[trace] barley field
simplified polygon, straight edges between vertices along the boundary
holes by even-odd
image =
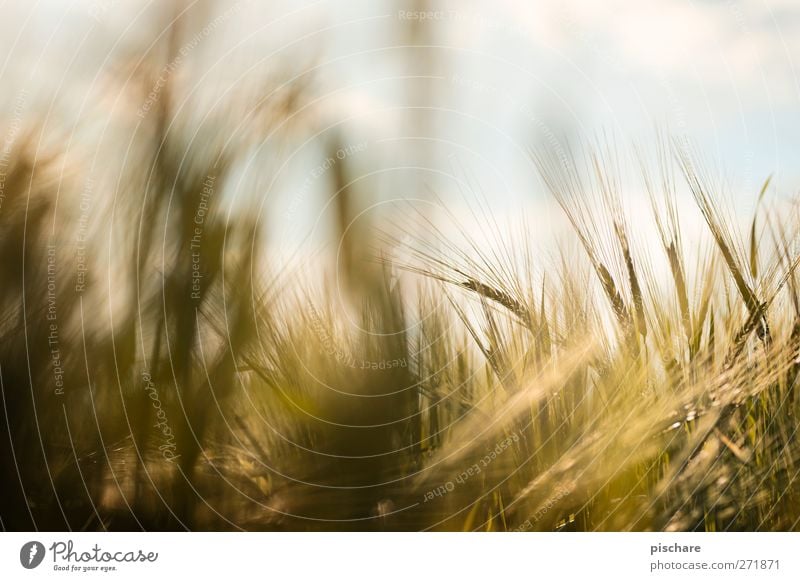
[[[238,85],[203,116],[185,105],[193,88],[177,72],[194,38],[175,18],[148,57],[123,61],[110,93],[90,94],[89,109],[115,98],[125,111],[107,140],[100,155],[84,155],[66,142],[96,139],[97,126],[57,127],[46,117],[25,118],[6,107],[0,189],[0,372],[2,489],[0,515],[3,530],[494,531],[794,531],[800,529],[800,448],[795,444],[800,400],[796,394],[800,362],[800,208],[796,194],[763,174],[751,190],[733,195],[724,165],[685,133],[656,129],[644,141],[602,128],[586,139],[554,136],[524,150],[538,186],[519,195],[548,200],[552,213],[531,211],[516,222],[498,218],[491,194],[478,195],[468,219],[431,193],[436,214],[397,198],[366,220],[353,189],[372,169],[359,164],[363,145],[332,129],[308,175],[328,212],[330,241],[315,252],[297,249],[282,259],[268,241],[281,221],[291,228],[305,201],[280,216],[258,195],[264,183],[280,183],[282,150],[318,130],[313,114],[315,72],[311,63],[299,75],[286,60],[261,86]],[[395,184],[412,199],[425,187],[404,179]],[[214,34],[210,23],[194,40]]]

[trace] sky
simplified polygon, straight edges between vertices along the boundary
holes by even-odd
[[[387,0],[201,2],[192,5],[189,27],[200,36],[170,76],[192,91],[185,105],[202,124],[206,110],[217,108],[230,91],[250,92],[267,78],[295,79],[313,77],[302,124],[276,162],[268,138],[254,149],[253,162],[243,170],[239,187],[261,195],[283,246],[292,246],[309,237],[323,241],[331,229],[326,207],[331,167],[319,169],[331,154],[332,135],[345,152],[341,161],[358,182],[365,210],[394,201],[430,208],[432,200],[443,200],[447,211],[464,216],[475,203],[487,202],[499,216],[514,216],[521,206],[552,213],[552,204],[539,179],[529,152],[563,141],[577,143],[610,134],[625,147],[633,143],[651,144],[657,131],[686,136],[727,178],[733,199],[745,209],[752,208],[760,186],[771,173],[776,194],[792,196],[800,184],[800,84],[794,55],[800,55],[800,11],[793,0],[624,0],[463,1]],[[122,0],[11,0],[0,25],[3,86],[15,88],[2,98],[6,120],[24,114],[80,134],[69,144],[75,155],[96,157],[98,152],[109,154],[108,143],[131,129],[131,116],[141,104],[108,86],[131,84],[123,64],[152,49],[164,28],[163,3]],[[270,179],[255,174],[264,170],[264,155],[272,161]],[[21,94],[26,104],[21,114],[14,106]],[[99,95],[100,105],[86,105]]]

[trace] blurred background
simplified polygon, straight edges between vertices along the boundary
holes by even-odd
[[[3,339],[0,366],[9,438],[3,449],[3,477],[12,489],[0,507],[5,528],[172,529],[469,528],[488,521],[487,530],[510,529],[511,523],[451,505],[423,518],[414,509],[432,485],[419,476],[450,428],[486,402],[473,394],[449,398],[438,386],[497,370],[489,348],[486,365],[473,365],[466,330],[445,337],[452,324],[432,317],[451,297],[399,288],[405,273],[385,268],[388,262],[408,266],[420,246],[458,256],[472,248],[506,249],[516,262],[515,247],[556,249],[570,225],[543,185],[532,152],[564,153],[598,141],[634,151],[660,134],[684,138],[707,158],[745,224],[755,212],[763,182],[788,199],[800,186],[800,89],[795,60],[800,51],[800,12],[791,0],[575,0],[482,2],[434,0],[258,1],[10,0],[0,22],[1,133],[0,204],[3,262]],[[624,158],[622,184],[637,182],[625,200],[635,238],[656,242],[656,232],[638,218],[650,209],[632,160]],[[536,527],[622,528],[626,513],[592,522],[578,502],[537,520]],[[533,323],[511,299],[468,278],[457,283]],[[574,483],[530,504],[572,502]],[[543,329],[545,282],[535,268],[525,282],[541,295]],[[499,516],[508,497],[499,492],[480,509]],[[517,430],[498,440],[526,459]],[[421,347],[428,340],[449,343],[440,360]],[[631,526],[663,528],[673,521],[647,517]],[[694,208],[684,218],[699,227],[703,218]],[[691,227],[684,235],[692,255],[696,234]],[[450,374],[434,381],[425,369]],[[681,209],[693,203],[688,195],[677,199]],[[520,489],[534,476],[520,473]]]
[[[796,113],[800,87],[795,70],[800,16],[790,0],[659,0],[598,3],[578,0],[526,3],[348,1],[344,2],[233,2],[151,3],[98,0],[94,2],[9,2],[2,27],[4,108],[9,117],[41,122],[43,145],[57,144],[71,156],[94,160],[94,172],[117,173],[131,142],[142,136],[148,120],[137,116],[154,87],[155,102],[163,97],[157,78],[167,78],[181,117],[181,140],[200,145],[222,116],[230,139],[250,134],[249,150],[230,198],[256,196],[269,224],[265,242],[285,254],[310,241],[315,248],[330,235],[336,209],[328,205],[327,185],[343,170],[354,188],[352,214],[378,212],[376,205],[398,199],[429,199],[434,192],[457,214],[480,189],[500,216],[527,204],[545,212],[547,203],[528,152],[555,139],[591,138],[599,131],[618,131],[624,140],[648,139],[656,129],[689,135],[710,158],[719,160],[749,205],[765,176],[774,173],[777,186],[796,189],[799,121]],[[292,114],[275,127],[260,126],[255,110],[294,92],[299,97]],[[322,163],[341,148],[345,159],[329,172]],[[140,71],[143,61],[150,65],[149,78]],[[174,23],[181,29],[170,42]],[[165,47],[173,41],[175,56]]]

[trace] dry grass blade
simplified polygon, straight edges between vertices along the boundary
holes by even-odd
[[[749,245],[749,263],[751,276],[755,279],[758,275],[758,249],[757,232],[756,234],[758,213],[759,207],[772,179],[772,174],[765,181],[759,193],[750,230]]]
[[[608,268],[599,257],[596,241],[602,240],[597,224],[592,220],[592,213],[583,206],[589,191],[578,174],[574,156],[567,159],[559,159],[552,155],[534,153],[533,157],[543,181],[566,215],[587,255],[600,281],[603,290],[612,307],[623,334],[630,338],[633,329],[644,324],[644,318],[641,301],[641,293],[629,253],[624,259],[630,283],[636,290],[636,307],[637,321],[633,319],[625,300]],[[627,241],[615,210],[615,206],[611,204],[605,208],[610,209],[618,238],[623,247],[627,247]],[[598,167],[599,162],[595,158],[594,162],[598,175],[603,176],[602,168]],[[605,192],[610,191],[610,186],[600,179]],[[608,193],[603,197],[608,201]]]
[[[461,282],[461,286],[478,294],[504,307],[519,318],[526,327],[531,328],[532,324],[529,309],[516,300],[507,293],[503,291],[489,286],[474,279],[468,278],[467,282]]]
[[[703,180],[699,175],[685,148],[676,143],[677,155],[686,180],[726,264],[736,286],[750,314],[757,322],[755,327],[761,340],[768,346],[770,339],[770,332],[765,310],[763,310],[755,292],[744,278],[744,272],[736,255],[736,245],[733,238],[734,227],[722,219],[714,199],[708,190]]]

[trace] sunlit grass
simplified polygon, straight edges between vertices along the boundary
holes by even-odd
[[[19,138],[9,157],[0,222],[2,340],[0,344],[3,414],[10,438],[2,440],[2,471],[12,488],[0,498],[3,527],[57,529],[473,530],[796,530],[800,519],[795,446],[800,305],[796,275],[798,217],[789,205],[769,204],[770,180],[756,193],[756,215],[738,216],[726,205],[724,188],[709,177],[684,142],[658,143],[653,156],[637,152],[638,190],[646,193],[653,214],[632,216],[626,208],[628,181],[621,178],[624,154],[606,141],[576,154],[565,148],[533,155],[543,182],[566,216],[576,243],[547,255],[487,217],[485,226],[505,245],[489,249],[457,227],[468,248],[448,238],[436,223],[404,215],[397,234],[348,229],[353,210],[343,169],[331,179],[343,262],[313,273],[303,264],[281,269],[262,253],[265,226],[255,202],[225,207],[223,195],[250,143],[209,140],[189,148],[167,129],[175,114],[165,93],[150,112],[134,172],[93,219],[111,226],[88,241],[91,269],[78,291],[75,240],[80,218],[57,211],[56,198],[81,191],[80,180],[63,178],[58,155],[42,159],[31,137]],[[705,223],[709,244],[697,244],[677,204],[677,190],[686,187]],[[403,261],[386,258],[408,219],[421,230]],[[643,244],[632,221],[651,224],[658,244]],[[265,114],[276,122],[292,115],[293,102]]]

